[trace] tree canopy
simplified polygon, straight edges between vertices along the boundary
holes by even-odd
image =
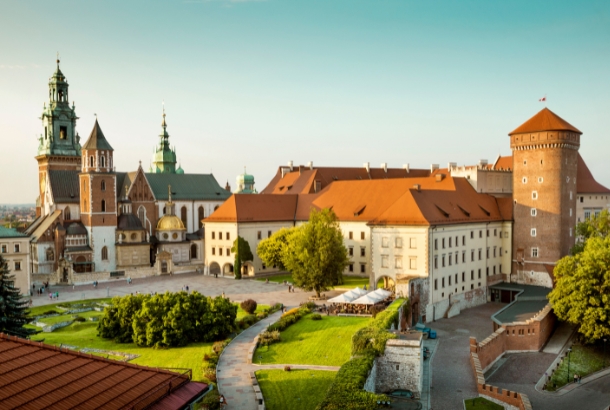
[[[234,266],[235,279],[241,279],[242,267],[242,263],[248,261],[253,261],[253,255],[250,246],[247,240],[240,236],[238,236],[235,240],[231,249],[231,251],[234,255],[235,259]]]
[[[289,236],[295,232],[296,228],[281,228],[281,229],[268,238],[259,243],[257,249],[257,253],[260,259],[264,262],[266,266],[273,266],[283,271],[287,270],[283,260],[283,256],[289,241]]]
[[[549,299],[558,318],[579,326],[579,331],[587,341],[592,342],[610,336],[610,235],[608,235],[608,212],[606,211],[599,216],[580,224],[576,231],[586,239],[582,243],[582,250],[574,249],[572,255],[562,258],[555,267],[554,274],[556,281],[555,287],[549,294]]]
[[[22,337],[27,337],[35,332],[31,332],[22,326],[29,323],[27,306],[30,302],[21,296],[19,288],[14,287],[14,275],[11,275],[7,263],[0,254],[0,331],[5,333]]]
[[[594,215],[582,222],[578,223],[575,232],[578,239],[571,251],[572,255],[576,255],[584,250],[585,242],[592,237],[605,237],[610,236],[610,213],[608,210],[604,210],[597,215]]]
[[[312,209],[308,222],[296,228],[293,233],[287,236],[288,243],[284,250],[282,258],[283,264],[292,274],[295,285],[307,291],[315,291],[318,298],[321,291],[325,291],[331,286],[341,284],[343,280],[342,274],[348,263],[347,250],[343,243],[343,236],[336,216],[332,210],[326,209],[319,211]]]

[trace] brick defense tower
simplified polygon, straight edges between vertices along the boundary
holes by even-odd
[[[90,245],[93,250],[93,260],[95,264],[95,271],[111,271],[116,269],[115,238],[117,223],[117,198],[116,175],[113,169],[113,149],[104,136],[97,120],[87,141],[82,148],[82,169],[79,175],[81,220],[88,232]]]
[[[509,134],[513,153],[513,216],[514,220],[512,281],[549,287],[553,286],[552,270],[557,261],[568,254],[575,242],[577,166],[581,132],[573,126],[548,109],[545,108]]]
[[[48,170],[68,170],[79,171],[81,164],[81,153],[80,138],[75,130],[77,118],[73,102],[70,108],[68,93],[69,83],[59,67],[60,62],[58,58],[56,70],[49,80],[49,97],[48,106],[45,102],[41,117],[44,133],[40,135],[38,150],[36,158],[39,169],[39,200],[37,204],[37,215],[45,215],[48,211],[45,207],[45,193],[48,182]]]

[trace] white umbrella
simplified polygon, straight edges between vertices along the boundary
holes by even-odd
[[[383,300],[380,296],[370,293],[350,302],[351,304],[355,304],[372,305],[377,303]]]
[[[390,296],[391,296],[392,293],[384,289],[382,289],[380,288],[371,293],[372,294],[381,296],[384,299]]]
[[[349,303],[357,297],[352,295],[347,295],[347,293],[344,293],[328,300],[328,302],[335,303]]]
[[[349,292],[354,293],[355,293],[359,295],[360,296],[362,296],[370,292],[359,287],[356,287]]]

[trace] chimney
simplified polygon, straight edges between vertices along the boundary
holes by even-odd
[[[413,187],[413,189],[418,190],[416,191],[420,192],[421,188],[420,184],[414,184]]]
[[[406,164],[404,164],[403,167],[406,171],[408,174],[410,171],[410,167],[408,163]]]
[[[449,162],[448,165],[448,169],[449,171],[453,168],[457,167],[457,163],[455,162]]]
[[[387,163],[383,163],[382,162],[381,167],[384,171],[386,174],[387,172]]]
[[[312,169],[313,171],[313,161],[309,161],[307,165],[311,171]]]
[[[488,160],[484,159],[481,159],[479,162],[479,167],[483,167],[487,165],[488,165]]]
[[[290,170],[288,168],[284,167],[280,167],[281,173],[281,174],[282,179]]]
[[[363,165],[366,170],[367,174],[370,173],[370,163],[368,162],[364,163]]]
[[[440,174],[436,174],[435,177],[436,182],[441,182],[444,178],[445,176],[446,175],[438,173]]]
[[[293,170],[293,162],[291,159],[288,163],[288,167],[292,173]]]
[[[431,172],[435,172],[434,171],[439,169],[439,164],[431,164],[431,167],[430,168]]]

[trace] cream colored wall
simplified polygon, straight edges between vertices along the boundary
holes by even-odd
[[[150,266],[150,246],[147,244],[143,245],[126,245],[116,246],[117,264],[117,269],[123,269],[131,267],[144,266]]]
[[[20,289],[22,295],[28,295],[31,290],[30,266],[31,262],[30,260],[29,237],[24,237],[22,238],[0,238],[0,253],[2,250],[2,245],[6,245],[6,252],[1,254],[6,262],[11,275],[14,275],[15,281],[14,286]],[[15,263],[20,262],[20,270],[15,270]],[[15,245],[19,244],[19,252],[15,252]]]
[[[290,221],[286,221],[284,222],[264,222],[242,223],[238,224],[239,235],[248,241],[252,252],[254,256],[254,259],[251,264],[253,271],[249,269],[249,274],[256,274],[278,272],[279,269],[267,266],[263,270],[263,264],[256,251],[259,243],[270,236],[269,231],[271,235],[283,228],[291,228],[294,224]],[[260,231],[260,240],[258,235]]]
[[[476,167],[455,166],[450,168],[450,173],[452,177],[465,177],[477,192],[493,194],[497,196],[509,196],[512,192],[512,171],[503,171],[483,169]]]
[[[204,261],[207,273],[209,273],[210,264],[218,263],[222,273],[223,271],[223,267],[229,264],[233,267],[234,261],[234,256],[231,254],[227,255],[226,251],[231,249],[233,242],[237,236],[237,223],[233,222],[220,223],[216,222],[204,222]],[[221,231],[223,233],[222,240],[218,238]],[[221,256],[219,250],[221,248],[224,250]],[[228,232],[230,240],[225,239]],[[212,239],[212,233],[214,233],[214,239]],[[212,254],[212,248],[214,248],[214,254]]]
[[[370,246],[371,242],[371,230],[366,222],[344,222],[340,221],[340,228],[343,234],[344,245],[348,249],[348,257],[349,263],[353,266],[353,270],[350,272],[350,264],[346,268],[343,274],[352,274],[365,275],[369,276],[372,271],[371,266],[371,250]],[[349,255],[350,248],[353,249],[353,256]],[[361,248],[364,248],[364,256],[361,256]],[[364,266],[364,271],[361,271],[361,266]],[[350,231],[352,235],[352,239],[350,239]],[[363,233],[365,239],[361,239]]]
[[[595,212],[601,212],[602,209],[610,210],[610,194],[587,194],[577,193],[576,210],[576,222],[584,222],[586,218],[585,217],[585,211],[590,211],[591,216],[595,215]]]
[[[427,238],[428,227],[410,226],[374,226],[372,230],[372,240],[371,244],[372,252],[372,266],[373,272],[371,285],[373,287],[380,278],[386,276],[392,278],[396,284],[396,275],[401,274],[422,277],[428,277]],[[402,260],[402,268],[397,267],[397,260]],[[384,257],[387,257],[387,267],[383,266]],[[411,260],[415,261],[414,269]],[[403,241],[397,243],[397,239]],[[384,240],[388,241],[385,245]]]

